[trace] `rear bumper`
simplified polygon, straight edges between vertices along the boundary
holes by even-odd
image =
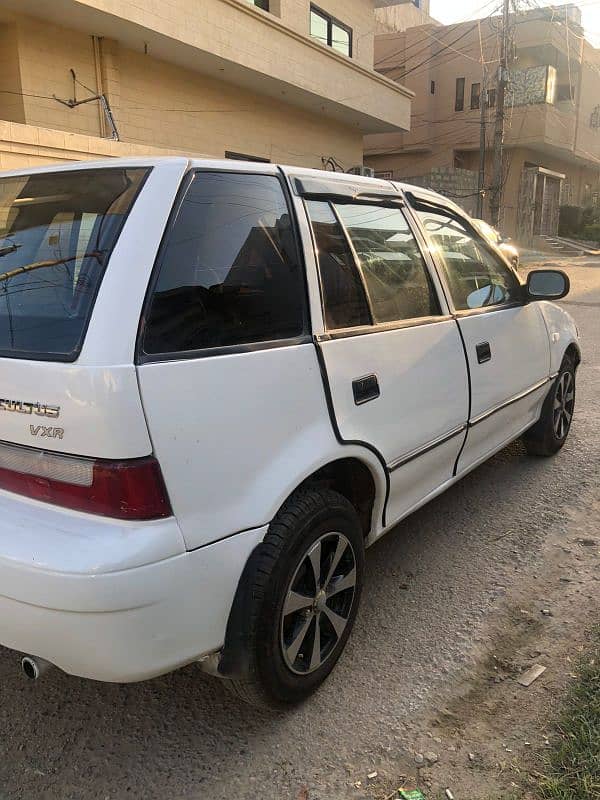
[[[227,621],[236,589],[245,564],[255,546],[264,538],[266,528],[245,532],[192,552],[180,552],[157,561],[119,569],[114,543],[110,571],[90,570],[90,553],[94,550],[88,538],[67,537],[70,548],[59,555],[65,543],[65,529],[44,530],[45,546],[50,548],[53,540],[53,565],[41,564],[36,542],[38,533],[24,524],[31,516],[27,504],[4,493],[0,497],[0,645],[44,658],[70,674],[101,681],[128,682],[143,680],[172,670],[219,648],[223,643]],[[139,526],[123,535],[123,563],[130,561],[129,537],[146,537],[152,553],[156,551],[155,535]],[[136,549],[138,561],[143,560],[139,539]],[[34,512],[46,510],[42,504],[32,504]]]

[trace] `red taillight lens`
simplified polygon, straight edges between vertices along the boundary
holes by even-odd
[[[120,461],[108,461],[73,457],[4,444],[0,444],[0,488],[38,500],[71,509],[124,520],[151,520],[170,516],[172,511],[158,462],[152,457]]]

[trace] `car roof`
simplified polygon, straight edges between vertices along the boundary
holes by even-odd
[[[277,174],[280,170],[289,177],[317,177],[322,181],[352,183],[361,188],[377,188],[382,190],[413,194],[420,198],[437,204],[442,203],[461,213],[465,212],[448,198],[428,189],[407,183],[368,177],[351,173],[329,171],[297,166],[240,160],[200,158],[180,156],[143,156],[141,157],[129,157],[107,158],[99,160],[49,164],[37,167],[25,167],[13,170],[0,171],[0,177],[4,177],[114,167],[150,167],[168,163],[177,163],[188,169],[210,169],[231,171],[241,169],[245,171],[272,174]]]

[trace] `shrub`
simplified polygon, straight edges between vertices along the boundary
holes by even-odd
[[[588,225],[582,230],[581,237],[586,240],[596,242],[600,242],[600,223]]]
[[[559,235],[568,236],[577,234],[582,229],[584,209],[577,206],[564,205],[560,207],[559,230]]]
[[[583,210],[582,221],[582,226],[583,228],[594,225],[600,224],[600,208],[595,206],[588,206]]]

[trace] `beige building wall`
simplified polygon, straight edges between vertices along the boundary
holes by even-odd
[[[102,133],[98,101],[71,109],[51,98],[53,94],[66,100],[73,96],[73,81],[69,70],[74,69],[78,80],[96,92],[103,87],[108,97],[123,142],[163,148],[222,157],[229,151],[290,163],[322,167],[321,158],[331,155],[348,166],[362,163],[362,136],[347,127],[262,96],[128,49],[111,40],[101,41],[101,70],[106,86],[98,88],[92,36],[26,17],[20,17],[17,23],[19,59],[23,92],[28,96],[23,97],[24,121],[30,125],[100,137]],[[84,87],[76,85],[77,99],[91,95]],[[0,105],[2,116],[6,119],[10,111]]]
[[[376,34],[382,34],[390,32],[401,32],[413,27],[431,23],[438,25],[430,16],[430,0],[421,0],[419,7],[409,0],[399,5],[394,5],[376,10]]]
[[[125,0],[54,0],[51,8],[31,0],[0,0],[0,91],[0,119],[32,128],[29,133],[18,126],[4,126],[0,152],[0,166],[17,166],[21,156],[28,165],[41,159],[54,160],[65,142],[64,160],[107,152],[111,130],[98,100],[70,108],[64,102],[103,93],[111,106],[121,141],[115,152],[183,153],[221,158],[230,153],[319,168],[331,157],[346,169],[363,163],[362,138],[366,129],[399,129],[410,122],[410,92],[373,71],[374,0],[323,0],[318,6],[353,28],[354,51],[351,60],[309,37],[310,0],[271,0],[271,14],[261,11],[244,0],[170,0],[159,3],[140,3]],[[75,145],[65,144],[75,136],[84,137]]]
[[[0,24],[0,108],[2,115],[6,114],[7,118],[20,122],[24,122],[23,92],[18,59],[16,26],[9,24]]]

